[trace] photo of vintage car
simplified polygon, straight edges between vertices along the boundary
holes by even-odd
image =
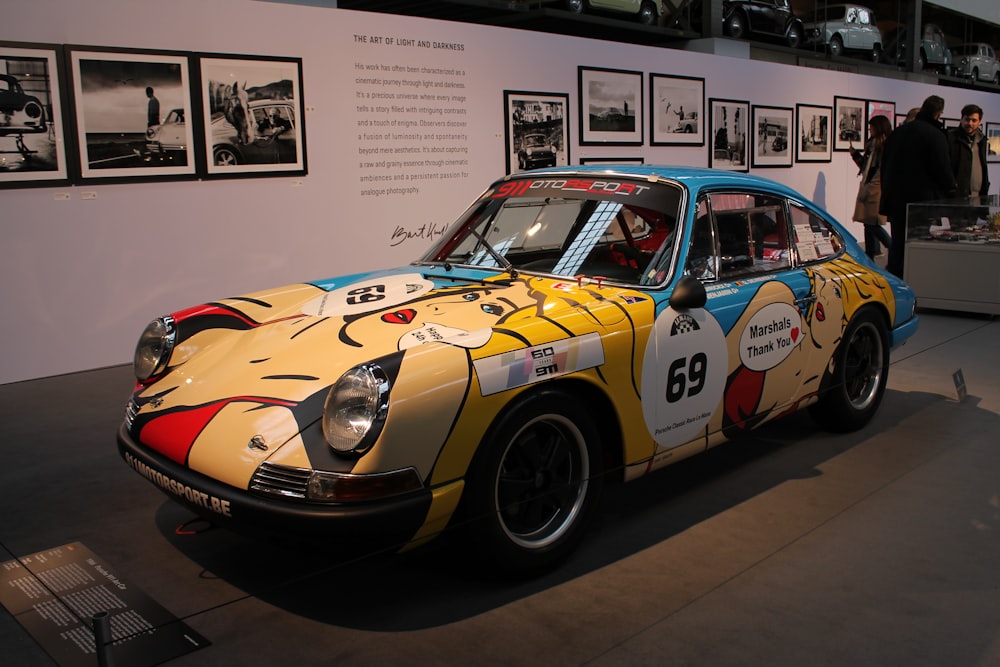
[[[952,49],[954,75],[970,79],[974,82],[985,81],[1000,85],[1000,63],[997,59],[993,47],[985,43],[971,43],[960,45]]]
[[[261,99],[248,102],[251,119],[249,132],[239,133],[221,112],[214,114],[211,121],[211,134],[213,164],[222,167],[246,164],[266,164],[295,163],[298,158],[298,148],[295,133],[295,106],[293,100],[281,100]]]
[[[874,62],[878,62],[882,56],[882,36],[874,12],[866,7],[854,4],[841,4],[837,5],[827,5],[811,12],[804,17],[803,21],[808,43],[818,44],[833,56],[840,56],[848,52],[860,52]]]
[[[524,170],[545,167],[551,167],[556,166],[556,150],[547,136],[543,134],[526,134],[521,139],[521,143],[518,153],[518,170]]]
[[[782,40],[792,49],[803,45],[806,35],[802,20],[794,14],[788,0],[723,0],[723,33],[735,39],[758,38],[776,38]]]
[[[753,175],[696,168],[625,164],[564,167],[523,172],[496,180],[412,265],[318,280],[211,302],[155,318],[141,334],[134,355],[135,386],[116,440],[125,462],[169,497],[210,521],[250,535],[308,536],[349,548],[363,544],[398,550],[420,545],[450,529],[491,568],[523,575],[552,567],[567,558],[583,538],[606,485],[627,482],[729,440],[793,411],[806,408],[822,426],[841,432],[863,428],[878,410],[886,388],[891,352],[918,328],[913,291],[870,260],[844,226],[792,189]]]
[[[15,130],[22,133],[43,132],[47,130],[44,106],[38,98],[25,93],[17,78],[8,74],[0,74],[0,129]]]

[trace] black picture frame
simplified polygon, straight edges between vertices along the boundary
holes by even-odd
[[[1000,162],[1000,123],[985,123],[985,134],[988,144],[987,151],[987,163],[996,163]]]
[[[709,133],[711,140],[708,167],[716,169],[744,172],[749,171],[748,140],[750,117],[750,101],[715,98],[711,98],[708,103],[709,111]]]
[[[836,124],[833,147],[833,151],[847,151],[856,144],[863,144],[867,133],[867,100],[847,97],[834,96],[834,117]]]
[[[644,142],[644,128],[643,73],[638,71],[578,66],[579,133],[580,145],[602,145],[641,146]]]
[[[705,78],[649,73],[650,104],[650,146],[705,146]]]
[[[751,154],[751,166],[756,168],[792,167],[793,157],[794,109],[787,107],[781,107],[754,105],[752,109],[752,131],[753,140]]]
[[[510,174],[527,169],[571,165],[569,131],[569,94],[561,93],[504,90],[504,100],[506,173]],[[529,143],[537,144],[538,151],[533,150]]]
[[[0,117],[0,189],[64,185],[70,183],[71,154],[68,150],[65,99],[66,82],[63,51],[61,45],[0,41],[0,88],[8,99],[4,113]]]
[[[205,178],[229,178],[307,175],[308,169],[301,58],[234,54],[200,54],[196,63],[201,133],[200,140],[199,167]]]
[[[889,120],[891,125],[895,122],[896,114],[896,106],[894,102],[881,100],[868,100],[867,109],[867,120],[870,122],[872,118],[878,115],[883,115]]]
[[[832,161],[832,107],[826,106],[803,104],[796,104],[796,162],[809,163],[828,163]]]
[[[70,105],[73,111],[72,137],[75,159],[74,181],[80,183],[115,182],[132,182],[193,179],[197,177],[196,162],[197,124],[192,122],[194,102],[191,92],[191,54],[183,52],[68,45],[66,49]]]
[[[625,157],[614,157],[593,156],[589,157],[580,157],[580,165],[599,164],[611,164],[634,165],[640,165],[645,163],[645,159],[641,156]]]

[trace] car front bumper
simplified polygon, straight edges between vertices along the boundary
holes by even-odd
[[[427,489],[379,501],[333,504],[282,500],[257,496],[187,469],[135,442],[122,423],[117,438],[119,452],[128,465],[175,501],[211,522],[250,536],[294,538],[313,540],[353,549],[363,548],[373,550],[398,549],[408,544],[425,521],[431,505],[432,493]]]

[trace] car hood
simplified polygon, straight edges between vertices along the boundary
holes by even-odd
[[[458,388],[438,409],[455,412],[470,381],[474,360],[525,347],[523,340],[543,342],[566,338],[565,320],[574,320],[573,331],[584,325],[601,332],[626,324],[625,300],[616,301],[612,295],[639,293],[623,288],[599,287],[532,275],[516,278],[493,271],[406,268],[302,284],[206,304],[174,314],[178,338],[168,369],[158,380],[136,389],[130,406],[132,435],[143,444],[171,460],[239,488],[246,488],[256,468],[265,460],[296,467],[351,471],[354,462],[333,456],[323,440],[318,423],[329,388],[353,365],[390,357],[392,366],[424,369],[435,376],[434,384]]]

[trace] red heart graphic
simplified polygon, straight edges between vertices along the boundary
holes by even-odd
[[[799,327],[795,327],[791,329],[791,334],[792,342],[794,343],[796,342],[799,335]]]

